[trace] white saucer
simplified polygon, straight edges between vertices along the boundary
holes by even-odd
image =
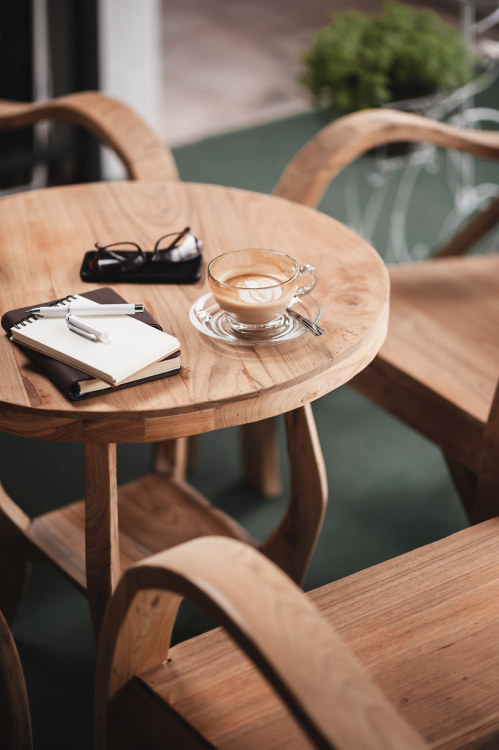
[[[236,333],[228,321],[226,313],[221,309],[210,292],[199,298],[192,306],[190,310],[190,320],[195,327],[204,334],[212,338],[228,343],[241,345],[274,344],[292,340],[307,332],[307,329],[287,313],[284,314],[284,323],[277,331],[273,332],[266,331],[262,336],[253,334],[250,336]],[[296,301],[293,305],[293,309],[316,324],[321,318],[321,308],[315,299],[309,294]]]

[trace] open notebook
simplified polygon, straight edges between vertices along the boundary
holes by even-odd
[[[66,396],[72,398],[126,386],[174,373],[180,369],[179,342],[175,337],[163,332],[159,325],[147,311],[135,316],[113,316],[91,317],[92,325],[108,331],[109,341],[91,341],[70,331],[66,324],[65,317],[49,318],[27,317],[23,308],[4,314],[1,325],[11,334],[11,339],[20,344],[34,361],[40,366]],[[80,295],[73,295],[56,303],[61,305],[79,301],[99,307],[99,303],[124,302],[123,298],[109,287]]]

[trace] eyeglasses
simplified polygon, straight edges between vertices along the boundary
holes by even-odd
[[[136,242],[121,242],[104,245],[98,242],[95,243],[96,251],[89,261],[89,266],[92,270],[105,271],[118,270],[126,272],[150,262],[155,263],[177,263],[190,260],[200,255],[204,245],[188,227],[179,232],[170,233],[162,236],[156,241],[153,252],[145,252]]]

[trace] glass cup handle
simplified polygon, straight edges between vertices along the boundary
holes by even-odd
[[[312,291],[315,287],[317,282],[317,271],[315,267],[306,263],[305,265],[299,266],[299,276],[301,277],[306,274],[309,274],[311,280],[308,285],[297,286],[295,297],[300,297],[305,295]]]

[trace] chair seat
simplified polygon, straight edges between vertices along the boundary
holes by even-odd
[[[390,267],[391,289],[391,308],[388,338],[374,362],[351,383],[354,387],[442,447],[443,451],[473,470],[477,470],[481,439],[495,391],[499,369],[499,256],[488,255],[445,259]]]
[[[401,714],[436,749],[474,748],[479,740],[499,730],[499,606],[499,519],[493,519],[313,591],[309,595]],[[219,628],[171,648],[169,661],[135,678],[116,707],[127,743],[119,747],[131,747],[140,740],[144,747],[162,747],[168,737],[170,747],[209,747],[191,727],[195,727],[214,747],[232,750],[312,747],[297,725],[249,661]]]

